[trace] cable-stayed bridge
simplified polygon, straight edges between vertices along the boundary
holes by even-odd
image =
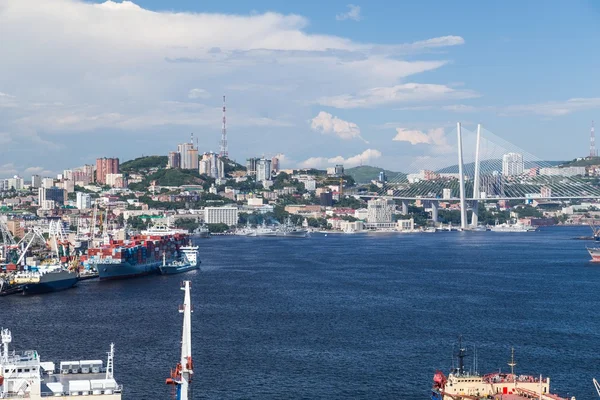
[[[465,130],[459,122],[452,136],[456,135],[456,147],[442,140],[437,140],[434,155],[418,158],[409,168],[410,173],[387,182],[375,193],[363,197],[378,197],[401,200],[405,213],[410,200],[431,201],[433,220],[437,221],[437,208],[440,201],[458,201],[461,205],[461,224],[464,229],[467,225],[466,216],[467,208],[477,209],[479,201],[515,200],[554,200],[589,199],[600,198],[600,181],[593,177],[587,176],[585,162],[559,167],[556,162],[545,161],[497,136],[478,125],[476,132]],[[477,213],[474,213],[472,224],[477,224]]]

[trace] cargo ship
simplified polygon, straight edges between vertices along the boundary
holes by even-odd
[[[59,264],[36,267],[31,267],[34,269],[17,272],[13,280],[14,284],[20,287],[23,294],[40,294],[54,292],[68,289],[74,287],[78,281],[78,275],[76,271],[70,270]]]
[[[163,262],[163,253],[167,262],[172,262],[181,258],[180,249],[188,241],[187,234],[169,231],[162,233],[151,232],[133,237],[129,240],[111,240],[108,244],[95,248],[88,249],[88,264],[97,270],[101,280],[118,279],[128,278],[151,274],[157,274]]]
[[[476,366],[470,370],[465,369],[464,360],[467,355],[467,350],[461,345],[463,341],[459,340],[458,351],[455,355],[459,365],[452,369],[447,377],[440,371],[435,372],[431,394],[431,400],[482,400],[486,399],[521,400],[530,399],[553,400],[575,400],[575,397],[565,398],[550,393],[550,378],[546,377],[520,374],[515,373],[516,364],[514,357],[514,348],[512,352],[511,359],[508,363],[511,372],[494,372],[482,375],[477,372]]]
[[[113,376],[114,346],[112,343],[108,354],[106,368],[101,360],[63,361],[59,363],[58,371],[54,362],[42,362],[36,350],[19,351],[9,350],[12,339],[11,331],[7,329],[1,329],[2,348],[0,348],[0,398],[22,398],[32,400],[52,399],[61,400],[76,399],[121,400],[122,386],[117,383]]]
[[[593,262],[600,262],[600,248],[587,248],[588,252],[592,258],[590,261]]]
[[[192,270],[198,269],[200,262],[198,259],[198,246],[193,246],[191,245],[179,247],[182,254],[181,258],[170,263],[166,263],[166,258],[163,254],[163,264],[159,268],[160,273],[163,275],[176,274],[186,272]]]

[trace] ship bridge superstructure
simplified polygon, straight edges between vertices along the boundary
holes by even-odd
[[[42,362],[36,350],[16,351],[8,349],[12,339],[11,331],[3,328],[0,332],[3,346],[0,350],[0,399],[21,399],[38,400],[46,398],[52,398],[56,400],[78,399],[83,400],[121,400],[122,386],[115,381],[112,372],[112,360],[114,356],[114,346],[111,344],[111,350],[108,354],[108,369],[103,368],[101,360],[66,361],[60,362],[60,368],[57,372],[55,362]]]

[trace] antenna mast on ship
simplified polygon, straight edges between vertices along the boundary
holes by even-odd
[[[177,365],[176,370],[171,372],[171,377],[166,380],[167,384],[177,385],[177,400],[188,400],[188,388],[193,376],[193,367],[191,351],[191,308],[190,281],[184,281],[181,289],[185,292],[184,299],[184,304],[180,307],[179,312],[184,314],[183,323],[182,335],[181,356],[180,361]]]
[[[458,374],[462,375],[463,373],[464,375],[464,359],[467,355],[467,349],[462,347],[462,336],[463,335],[459,336],[459,342],[458,351],[456,355],[458,359],[459,363],[458,368]]]

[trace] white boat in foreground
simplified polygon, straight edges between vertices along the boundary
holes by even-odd
[[[37,400],[51,398],[58,400],[76,399],[87,400],[91,399],[104,400],[121,400],[122,386],[115,381],[113,374],[114,362],[114,347],[112,343],[105,368],[100,360],[61,361],[57,370],[54,362],[42,362],[36,350],[18,351],[9,351],[9,346],[12,341],[11,331],[3,328],[1,332],[2,346],[0,353],[0,398],[23,398],[31,400]]]

